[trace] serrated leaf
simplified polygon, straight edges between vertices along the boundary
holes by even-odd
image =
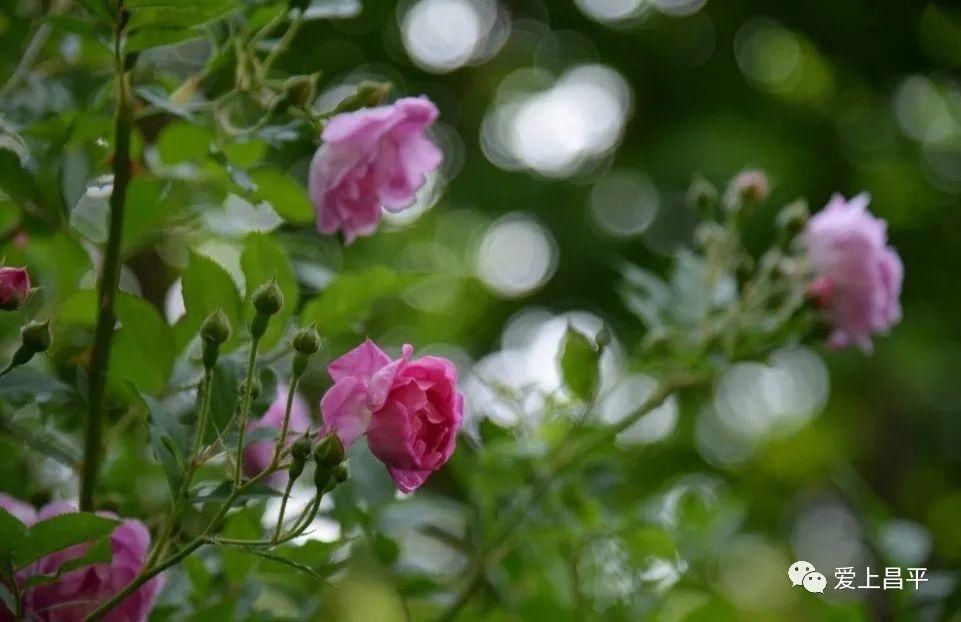
[[[119,521],[90,513],[77,512],[58,515],[36,523],[28,528],[26,536],[14,550],[13,559],[15,567],[22,568],[52,553],[66,549],[76,545],[95,541],[110,535],[118,525]]]
[[[242,306],[240,294],[233,280],[224,268],[213,260],[203,255],[192,253],[190,261],[182,276],[182,287],[185,310],[185,314],[175,327],[177,350],[181,350],[187,343],[195,337],[204,319],[218,308],[222,309],[230,322],[232,329],[231,339],[221,348],[226,351],[239,341],[238,335],[242,332]]]
[[[38,575],[30,575],[25,582],[25,587],[29,588],[38,585],[51,583],[56,581],[65,574],[75,569],[98,563],[109,563],[112,559],[112,552],[110,536],[102,538],[87,548],[83,555],[71,559],[65,562],[52,574]]]

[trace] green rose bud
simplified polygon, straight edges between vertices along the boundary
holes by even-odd
[[[52,335],[49,326],[49,320],[41,322],[37,321],[31,321],[21,328],[21,339],[23,347],[27,348],[33,353],[45,352],[50,347],[52,340]]]
[[[314,448],[313,457],[319,468],[328,469],[343,461],[345,456],[345,452],[344,447],[339,438],[334,433],[330,433],[321,439]]]
[[[315,353],[320,349],[321,339],[316,329],[312,325],[301,329],[296,333],[292,341],[292,344],[297,352],[307,355],[311,355]]]
[[[229,339],[231,332],[231,327],[227,317],[220,307],[204,320],[200,330],[201,338],[206,341],[210,341],[219,345],[224,343]]]
[[[272,316],[279,312],[283,305],[284,301],[283,294],[275,280],[271,280],[270,282],[263,284],[256,289],[253,294],[252,299],[253,304],[258,313],[267,316]]]
[[[293,443],[291,447],[291,455],[293,459],[303,462],[307,460],[311,453],[311,442],[305,435]]]

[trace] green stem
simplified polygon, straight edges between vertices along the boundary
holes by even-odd
[[[297,10],[297,12],[290,25],[276,45],[271,49],[264,62],[258,69],[258,82],[261,83],[266,79],[273,64],[290,46],[303,23],[303,11]]]
[[[572,438],[572,444],[559,447],[549,469],[536,480],[526,495],[518,495],[515,502],[495,528],[493,537],[486,547],[489,552],[481,555],[468,577],[464,588],[455,599],[437,618],[438,622],[449,622],[455,619],[470,600],[484,586],[484,577],[488,567],[499,562],[511,549],[507,542],[516,529],[525,522],[537,501],[549,490],[556,479],[569,469],[633,425],[642,417],[662,404],[671,395],[681,389],[697,385],[710,377],[703,374],[684,374],[666,378],[659,383],[638,409],[612,426],[606,427],[595,435],[587,438],[579,444]]]
[[[200,462],[199,458],[209,414],[213,375],[212,370],[206,369],[204,375],[200,389],[201,400],[196,430],[191,453],[188,459],[180,488],[173,502],[172,508],[163,525],[145,566],[150,567],[162,555],[173,532],[189,493],[189,488]]]
[[[118,2],[117,26],[115,32],[114,55],[117,84],[117,98],[115,118],[113,169],[113,187],[109,203],[110,211],[108,237],[98,287],[98,316],[96,325],[89,380],[89,411],[86,423],[83,470],[80,495],[80,509],[87,512],[93,508],[93,498],[102,458],[102,434],[108,395],[106,386],[111,344],[116,321],[114,305],[118,287],[121,265],[121,249],[126,193],[130,177],[130,146],[132,119],[132,105],[131,90],[126,68],[126,55],[122,52],[123,0]]]
[[[154,565],[147,564],[138,576],[115,595],[100,605],[84,618],[84,622],[94,622],[102,618],[125,599],[148,581],[167,569],[181,561],[203,545],[211,541],[210,535],[232,507],[234,503],[247,488],[256,484],[273,472],[265,470],[241,486],[232,491],[218,511],[198,536],[194,538],[175,553],[163,561]]]
[[[208,524],[201,534],[162,562],[151,567],[147,567],[132,581],[112,597],[100,605],[84,618],[84,622],[93,622],[101,619],[112,609],[147,582],[168,568],[180,562],[207,542],[208,534],[220,521],[226,514],[239,494],[239,491],[234,491],[225,501],[218,512]]]
[[[272,542],[276,543],[279,540],[283,526],[283,522],[290,493],[294,482],[293,478],[288,477],[288,479],[282,500],[276,525],[272,539]]]
[[[234,488],[236,489],[240,487],[242,479],[242,468],[245,432],[247,427],[252,396],[253,380],[256,369],[256,358],[260,341],[260,337],[253,337],[249,355],[243,400],[242,406],[238,423],[239,426],[234,479]]]

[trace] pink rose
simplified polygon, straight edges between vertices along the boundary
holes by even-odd
[[[243,467],[246,476],[252,477],[258,474],[268,467],[273,457],[276,445],[274,441],[265,440],[250,443],[244,448]],[[261,418],[248,423],[247,431],[271,427],[280,430],[283,424],[285,412],[288,387],[278,384],[276,399]],[[309,428],[311,423],[308,405],[299,394],[295,394],[291,409],[291,415],[288,429],[287,446],[295,440],[298,433],[306,432]],[[286,473],[278,472],[270,476],[267,481],[271,486],[282,487],[286,482]]]
[[[381,207],[393,212],[401,211],[413,203],[417,190],[425,183],[425,174],[437,168],[442,160],[442,152],[423,134],[439,115],[434,104],[424,97],[401,99],[390,105],[360,110],[335,116],[329,121],[322,134],[323,143],[312,160],[309,173],[309,193],[315,210],[317,229],[324,234],[334,234],[340,229],[349,245],[356,237],[369,235],[375,231],[381,217]]]
[[[142,571],[150,549],[150,534],[140,521],[126,518],[114,531],[110,538],[112,562],[95,564],[66,572],[54,582],[34,586],[25,592],[22,604],[26,619],[42,622],[80,622],[98,605],[106,601],[128,584]],[[125,599],[104,618],[107,622],[145,622],[163,585],[163,575],[157,575]],[[66,502],[52,502],[36,513],[29,505],[5,495],[0,495],[0,505],[27,525],[61,514],[75,512],[75,508]],[[79,545],[49,555],[18,572],[18,580],[24,583],[29,576],[55,574],[63,564],[84,554],[86,545]],[[12,620],[12,614],[0,605],[0,620]]]
[[[737,174],[731,183],[731,189],[744,200],[750,201],[755,203],[764,201],[769,197],[771,188],[769,179],[763,171],[754,169],[746,169]]]
[[[455,366],[447,359],[430,355],[411,361],[412,347],[405,344],[402,357],[393,361],[371,341],[367,341],[328,365],[328,370],[335,383],[322,398],[321,405],[326,431],[335,431],[346,448],[365,433],[372,453],[384,463],[399,489],[405,493],[420,487],[430,474],[443,466],[454,451],[457,432],[463,417],[463,397],[457,390],[457,374]]]
[[[21,307],[27,300],[30,294],[31,286],[28,271],[24,268],[4,267],[0,267],[0,309],[5,310],[15,310]]]
[[[810,293],[825,311],[826,317],[833,329],[828,341],[832,347],[839,348],[855,344],[868,353],[872,347],[871,334],[887,330],[901,319],[899,299],[903,275],[903,265],[895,250],[887,244],[886,223],[867,212],[869,196],[863,193],[847,201],[838,193],[833,196],[827,206],[808,222],[804,235],[808,253],[816,278]]]

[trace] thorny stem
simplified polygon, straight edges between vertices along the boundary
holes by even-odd
[[[130,179],[130,146],[132,119],[132,106],[131,87],[126,65],[127,57],[122,50],[122,44],[125,10],[121,0],[117,4],[114,50],[117,97],[115,116],[113,167],[113,187],[109,203],[110,211],[108,237],[98,287],[98,316],[96,325],[89,382],[89,411],[86,423],[84,457],[80,496],[80,509],[87,512],[93,508],[93,497],[102,459],[102,434],[108,395],[106,385],[111,346],[116,320],[114,305],[118,288],[121,263],[121,247],[127,186]]]

